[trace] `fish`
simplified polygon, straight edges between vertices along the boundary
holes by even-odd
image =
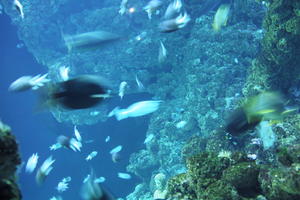
[[[21,4],[19,0],[14,0],[13,4],[16,10],[18,11],[21,18],[24,19],[23,5]]]
[[[184,128],[187,123],[186,121],[181,121],[176,124],[176,128],[179,129]]]
[[[83,183],[81,190],[81,195],[82,199],[87,200],[115,200],[115,199],[110,193],[103,189],[99,183],[97,182],[93,170],[85,183]]]
[[[50,146],[50,150],[56,150],[60,148],[64,147],[68,149],[70,149],[76,152],[77,151],[81,151],[82,144],[81,142],[76,140],[75,138],[70,138],[66,136],[62,135],[61,135],[57,137],[57,143]]]
[[[148,15],[148,19],[151,19],[152,18],[152,14],[156,12],[161,7],[163,3],[161,0],[151,0],[144,8],[143,6],[143,10],[145,10],[146,11]]]
[[[147,136],[144,141],[144,145],[145,144],[149,142],[154,138],[154,134],[151,134],[147,135]]]
[[[121,146],[123,145],[119,145],[117,146],[110,151],[110,154],[117,153],[121,151],[123,147]]]
[[[135,77],[135,78],[139,91],[141,91],[145,89],[143,84],[138,78],[136,74]]]
[[[53,167],[52,166],[55,161],[53,158],[52,160],[52,156],[51,156],[47,158],[43,163],[39,169],[36,174],[36,182],[40,185],[44,182],[46,178],[50,173],[53,169]]]
[[[36,167],[38,162],[39,157],[38,154],[39,153],[36,153],[34,154],[30,157],[29,158],[26,165],[26,172],[28,173],[32,173]]]
[[[57,196],[57,197],[54,196],[49,199],[51,200],[63,200],[61,196]]]
[[[214,31],[218,32],[220,31],[222,26],[226,26],[228,20],[230,9],[230,5],[228,4],[221,4],[214,16],[214,20],[212,26],[214,30]]]
[[[96,155],[97,157],[98,152],[96,151],[91,152],[86,158],[86,161],[92,160]]]
[[[118,107],[115,108],[112,112],[114,112],[110,115],[112,116],[114,115],[118,121],[125,119],[129,117],[137,117],[146,115],[156,111],[159,107],[162,101],[158,100],[149,100],[147,101],[143,101],[137,102],[131,105],[127,108],[125,109],[121,109]]]
[[[86,183],[90,178],[90,174],[89,174],[84,178],[83,183]]]
[[[100,31],[87,32],[79,34],[73,35],[64,35],[63,38],[66,46],[69,52],[76,50],[89,50],[101,47],[101,46],[117,41],[121,39],[121,36],[109,32],[98,30]]]
[[[50,80],[46,78],[48,74],[47,73],[43,75],[38,75],[33,77],[31,76],[23,76],[11,83],[8,90],[14,92],[19,92],[28,90],[33,89],[31,90],[36,90],[44,86],[45,86],[46,83],[50,82]]]
[[[181,0],[174,0],[173,2],[168,5],[167,10],[166,10],[164,15],[164,19],[168,20],[173,18],[175,17],[177,13],[179,13],[181,9],[183,4],[182,4]]]
[[[81,134],[80,133],[77,128],[77,126],[74,126],[74,133],[75,137],[77,140],[77,141],[81,142],[82,140]]]
[[[158,58],[159,63],[163,63],[165,60],[167,56],[167,51],[163,43],[160,41],[159,55]]]
[[[82,75],[77,77],[69,79],[70,80],[60,82],[55,84],[50,87],[47,99],[48,105],[56,105],[61,106],[67,109],[84,109],[92,107],[102,102],[106,99],[110,97],[109,91],[109,85],[107,81],[103,78],[99,76],[91,75]]]
[[[127,84],[127,82],[123,81],[122,81],[119,86],[119,91],[118,95],[119,95],[121,99],[121,101],[124,95]]]
[[[122,0],[120,6],[119,14],[121,15],[121,16],[125,14],[128,1],[129,0]]]
[[[94,183],[101,183],[105,182],[106,178],[104,177],[98,177],[100,178],[95,178]]]
[[[126,180],[131,179],[131,175],[127,173],[122,173],[120,172],[117,174],[119,178],[124,179],[128,179]]]
[[[238,108],[230,115],[226,121],[225,131],[235,136],[240,135],[246,131],[255,127],[262,121],[280,121],[284,118],[286,109],[284,100],[281,94],[277,92],[263,92],[255,96],[249,98]]]
[[[59,70],[60,76],[63,81],[67,81],[69,79],[69,75],[70,69],[71,68],[63,66],[59,68]]]
[[[110,141],[110,136],[107,136],[105,139],[105,141],[106,143]]]
[[[178,17],[171,19],[165,20],[160,23],[159,22],[158,28],[160,32],[164,33],[168,33],[176,31],[184,27],[188,24],[191,19],[189,15],[185,12],[184,14],[181,13]]]
[[[68,185],[71,180],[71,177],[65,177],[67,178],[63,178],[62,181],[59,182],[56,188],[59,193],[61,193],[65,191],[69,188]]]
[[[119,152],[113,152],[111,155],[112,160],[114,163],[118,163],[121,159],[121,156]]]

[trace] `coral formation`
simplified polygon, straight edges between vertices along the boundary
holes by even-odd
[[[265,30],[265,35],[262,41],[262,50],[258,58],[253,61],[246,84],[242,92],[247,96],[251,96],[265,90],[279,90],[285,93],[288,91],[291,86],[297,82],[300,72],[299,66],[300,60],[300,49],[299,45],[300,39],[300,17],[299,15],[300,5],[298,1],[290,0],[285,1],[279,0],[271,0],[267,1],[263,1],[267,4],[267,9],[268,11],[263,23],[263,26]]]
[[[230,200],[237,199],[249,200],[256,199],[262,199],[277,200],[281,199],[290,200],[298,199],[300,195],[299,180],[300,182],[299,169],[299,162],[298,160],[292,164],[290,168],[286,169],[279,166],[259,165],[254,161],[247,158],[245,154],[235,152],[229,157],[220,157],[215,153],[204,152],[187,159],[187,172],[173,177],[169,180],[167,185],[168,193],[168,199],[184,199],[189,200],[202,199],[211,200],[226,199]],[[290,151],[295,150],[293,149],[295,148],[287,150]]]
[[[21,161],[18,149],[18,145],[15,138],[11,133],[11,131],[9,127],[0,121],[0,199],[11,200],[17,200],[21,199],[21,194],[19,188],[17,184],[17,178],[15,174],[17,167],[21,162]]]

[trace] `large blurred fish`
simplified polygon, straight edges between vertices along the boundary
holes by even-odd
[[[81,197],[85,200],[115,200],[115,198],[101,187],[99,183],[97,183],[93,170],[89,176],[88,175],[86,182],[85,180],[81,190]]]
[[[97,48],[105,44],[107,44],[115,41],[121,39],[121,37],[120,36],[109,32],[103,31],[92,31],[94,32],[89,32],[73,35],[67,35],[63,36],[64,38],[65,44],[68,49],[69,52],[73,50],[87,50]]]
[[[110,97],[109,92],[109,85],[107,81],[103,78],[99,76],[93,75],[83,75],[61,82],[59,82],[49,89],[48,103],[51,105],[60,105],[66,108],[71,109],[82,109],[91,107],[95,106],[100,103],[106,98]]]

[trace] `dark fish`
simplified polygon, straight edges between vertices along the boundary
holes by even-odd
[[[226,125],[225,126],[225,131],[235,136],[237,136],[246,131],[253,128],[260,123],[260,120],[254,121],[250,123],[251,122],[248,122],[247,116],[245,112],[242,108],[235,110],[231,115],[227,121]]]
[[[91,107],[95,106],[100,103],[105,99],[109,97],[108,90],[108,83],[102,77],[91,75],[82,75],[56,84],[50,93],[51,102],[62,106],[69,109],[82,109]]]

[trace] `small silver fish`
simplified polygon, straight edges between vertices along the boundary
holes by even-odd
[[[163,3],[161,0],[152,0],[142,9],[145,10],[147,12],[149,20],[150,19],[152,18],[152,14],[156,12],[161,7]]]
[[[118,121],[125,119],[129,117],[137,117],[146,115],[156,111],[159,107],[162,101],[156,100],[152,100],[148,101],[143,101],[137,102],[129,106],[129,107],[125,109],[121,109],[118,107],[117,107],[112,111],[110,116],[112,116],[114,115]]]
[[[39,158],[38,153],[36,153],[32,155],[28,160],[26,166],[26,172],[31,173],[33,172],[37,165],[38,161]]]
[[[52,166],[55,161],[55,160],[52,159],[52,156],[51,156],[47,158],[43,163],[39,169],[36,174],[36,181],[39,185],[43,183],[48,175],[49,175],[53,168]]]
[[[176,14],[180,12],[181,9],[183,4],[182,4],[181,0],[175,0],[171,3],[170,3],[164,15],[164,19],[166,19],[166,20],[174,18]]]
[[[19,13],[22,19],[24,19],[23,5],[21,4],[19,0],[14,0],[13,5],[14,3],[14,6]]]
[[[143,84],[138,78],[136,74],[135,78],[139,91],[141,91],[145,89]]]
[[[159,63],[163,63],[165,60],[167,56],[167,51],[163,43],[160,41],[159,55],[158,58]]]
[[[121,146],[123,145],[118,145],[117,147],[113,148],[110,152],[110,154],[117,153],[121,151],[123,147]]]
[[[123,173],[119,172],[118,175],[119,178],[124,179],[131,179],[131,175],[127,173]]]
[[[158,27],[160,31],[160,32],[164,33],[168,33],[173,32],[186,26],[191,19],[189,15],[185,12],[183,15],[181,14],[177,17],[173,19],[166,20],[161,22]]]
[[[50,81],[47,77],[48,74],[40,75],[40,74],[38,75],[33,77],[31,76],[23,76],[19,78],[12,83],[11,84],[8,90],[11,91],[17,92],[24,91],[32,89],[32,90],[36,90],[44,86],[45,84],[46,83]]]
[[[127,82],[123,81],[122,81],[119,86],[119,91],[118,95],[119,95],[121,99],[121,101],[124,95],[127,84]]]
[[[91,152],[86,158],[86,161],[92,160],[96,155],[97,157],[98,152],[96,151]]]

